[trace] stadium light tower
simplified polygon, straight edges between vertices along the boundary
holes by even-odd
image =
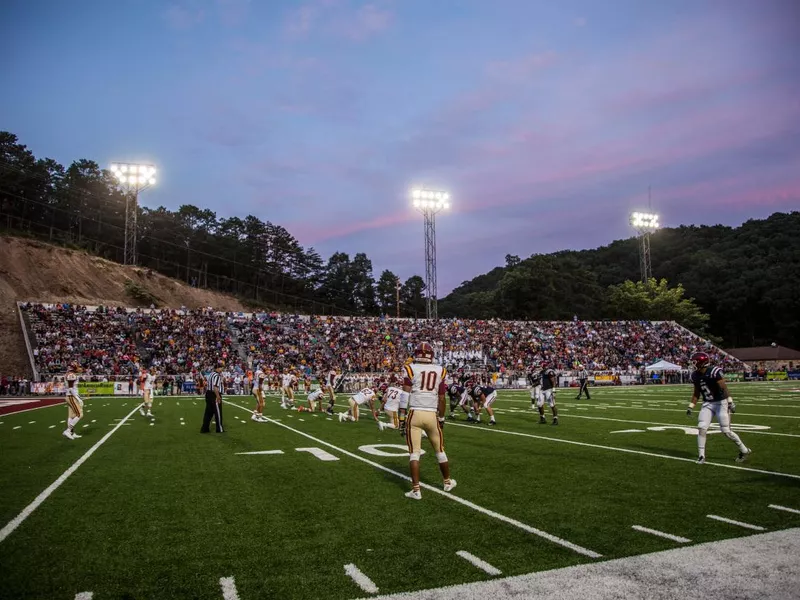
[[[127,191],[126,198],[124,246],[124,265],[135,265],[137,261],[137,231],[138,197],[139,192],[144,190],[156,183],[155,177],[156,169],[153,165],[126,163],[112,163],[110,167],[111,172],[117,179],[120,185]]]
[[[436,249],[435,220],[435,215],[443,210],[449,209],[450,205],[449,201],[450,197],[447,192],[420,187],[412,189],[411,195],[414,208],[421,212],[424,218],[426,289],[426,318],[438,320],[437,299]]]
[[[638,233],[639,243],[640,265],[642,282],[646,283],[652,276],[650,248],[650,234],[659,229],[659,218],[658,214],[639,212],[633,212],[630,216],[630,223]]]

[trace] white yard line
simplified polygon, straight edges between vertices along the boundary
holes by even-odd
[[[273,455],[284,454],[283,450],[266,450],[264,451],[243,452],[235,453],[238,455]]]
[[[379,589],[371,579],[361,571],[353,564],[351,563],[344,566],[345,573],[365,592],[372,594],[378,593]]]
[[[501,521],[505,522],[531,534],[535,535],[580,554],[592,558],[599,558],[603,555],[575,544],[511,518],[480,506],[462,498],[425,483],[420,483],[421,487],[448,499],[468,507],[478,512]],[[330,443],[284,424],[268,417],[268,421],[302,436],[333,449],[345,455],[360,461],[405,480],[410,481],[409,476],[336,446]],[[227,400],[225,402],[242,410],[251,411]]]
[[[40,494],[0,531],[0,544],[57,489],[101,446],[119,429],[122,424],[128,419],[139,409],[137,405],[116,427],[106,434],[61,475],[47,488]]]
[[[234,577],[222,577],[219,581],[222,591],[224,600],[239,600],[239,595],[235,583]]]
[[[492,576],[496,576],[502,574],[500,570],[476,556],[466,551],[461,550],[456,552],[458,556],[466,560],[472,564],[477,568]]]
[[[774,509],[794,514],[799,514],[800,516],[800,510],[794,509],[787,507],[779,505],[775,505],[771,504],[767,507]]]
[[[642,532],[647,533],[677,542],[682,543],[688,543],[692,541],[687,538],[682,537],[652,529],[637,525],[633,525],[632,529]]]
[[[766,528],[759,526],[746,523],[730,519],[716,515],[707,515],[707,519],[708,518],[722,522],[739,526],[745,528],[757,531],[766,531]]]
[[[93,598],[93,592],[80,592],[75,595],[75,600],[92,600]]]
[[[502,434],[513,435],[552,442],[561,443],[607,450],[670,460],[674,460],[696,464],[696,459],[685,458],[668,455],[623,448],[581,442],[559,438],[524,433],[493,428],[491,429],[449,422],[446,426],[451,427],[463,427],[477,431]],[[800,475],[777,472],[712,462],[706,462],[705,465],[732,469],[791,478],[800,480]]]

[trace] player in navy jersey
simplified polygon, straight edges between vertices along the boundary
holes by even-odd
[[[460,406],[467,415],[467,420],[472,422],[473,418],[470,413],[470,409],[467,405],[469,396],[465,387],[452,382],[447,389],[450,405],[450,410],[449,419],[455,419],[455,413],[456,407]]]
[[[555,390],[557,383],[557,375],[554,369],[550,368],[546,363],[542,363],[541,368],[541,389],[537,401],[537,406],[540,416],[539,424],[547,424],[544,414],[544,406],[545,402],[550,406],[553,417],[552,424],[558,426],[558,413],[555,401]]]
[[[477,385],[473,385],[470,390],[470,394],[473,398],[476,417],[475,421],[479,423],[482,409],[485,408],[490,418],[489,425],[496,425],[494,413],[491,407],[496,398],[496,390],[492,387]]]
[[[707,431],[714,416],[716,416],[722,433],[737,445],[739,452],[736,462],[744,462],[751,451],[744,444],[736,433],[731,430],[730,421],[730,414],[735,412],[735,406],[728,390],[721,367],[710,366],[710,359],[706,353],[700,352],[691,356],[696,369],[691,376],[694,389],[691,401],[686,412],[690,417],[698,399],[702,399],[702,405],[698,418],[698,464],[705,463],[705,451]]]

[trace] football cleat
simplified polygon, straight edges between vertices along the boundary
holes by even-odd
[[[72,439],[77,439],[82,437],[82,435],[80,435],[74,432],[72,432]]]
[[[348,415],[345,413],[338,413],[338,416],[339,422],[342,422],[346,419],[344,418]]]
[[[552,423],[552,425],[557,426],[559,424],[558,421],[558,417],[554,417]]]
[[[405,493],[405,497],[412,499],[419,500],[422,498],[421,493],[419,490],[415,491],[416,490],[412,490]]]
[[[546,424],[547,422],[545,417],[544,416],[540,416],[539,424]]]
[[[74,435],[69,429],[62,431],[62,435],[69,439],[75,439],[74,436]]]
[[[702,456],[702,455],[698,457],[697,464],[701,464],[699,465],[705,464],[706,460],[704,456]]]
[[[443,488],[445,492],[449,492],[453,490],[456,487],[457,483],[455,479],[450,479],[450,483],[443,486]]]
[[[384,422],[380,421],[377,422],[379,430],[382,432],[384,429],[386,424]]]
[[[749,456],[752,452],[753,451],[748,448],[745,452],[740,452],[738,456],[735,460],[735,462],[740,463],[745,462]]]
[[[496,424],[496,422],[494,420],[490,420],[488,424],[491,426],[497,425]]]
[[[141,416],[146,416],[146,414],[143,408],[140,408],[139,412]]]
[[[253,413],[251,417],[251,420],[256,421],[261,421],[261,419],[259,415],[255,413]]]

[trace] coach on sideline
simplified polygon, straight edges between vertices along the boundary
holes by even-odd
[[[205,395],[206,407],[202,424],[201,433],[210,433],[209,427],[212,416],[214,417],[216,426],[216,432],[220,433],[224,432],[222,421],[222,401],[223,383],[221,373],[223,366],[219,361],[215,366],[215,369],[206,377],[206,390]]]

